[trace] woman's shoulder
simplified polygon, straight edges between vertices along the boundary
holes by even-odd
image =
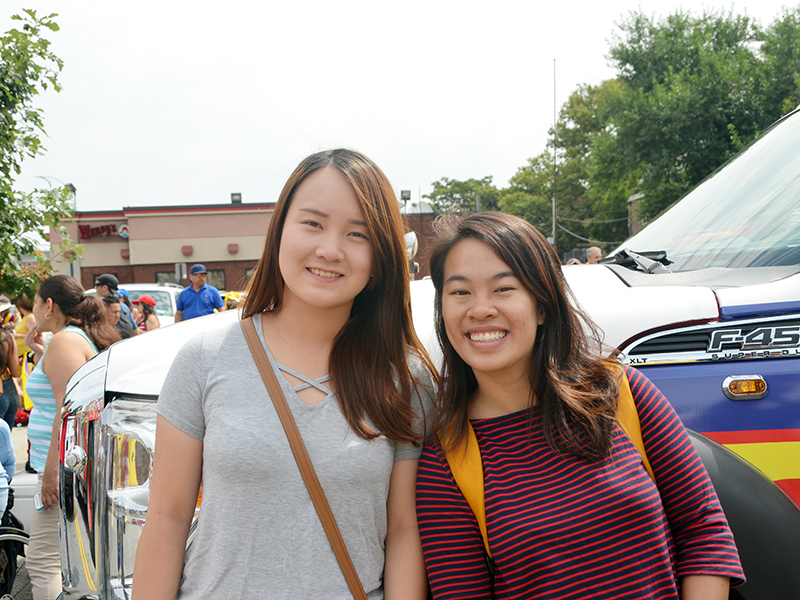
[[[88,339],[87,334],[77,327],[73,326],[69,326],[61,331],[54,333],[48,345],[48,351],[51,352],[60,350],[81,348],[86,346],[91,348],[91,344]]]
[[[193,354],[197,356],[211,357],[244,351],[248,351],[239,320],[215,326],[200,331],[190,336],[179,350],[179,354]]]
[[[637,369],[628,365],[624,365],[623,369],[632,393],[633,397],[638,400],[644,397],[651,396],[656,392],[661,392],[649,379],[644,373]]]
[[[42,370],[50,377],[52,373],[52,366],[65,360],[70,361],[80,357],[85,362],[91,358],[96,354],[92,344],[82,331],[77,328],[67,329],[54,333],[47,345],[45,353],[42,358]]]
[[[431,368],[428,363],[417,350],[411,347],[407,348],[406,358],[409,369],[411,373],[416,379],[421,380],[427,383],[431,381],[435,378],[436,374]]]

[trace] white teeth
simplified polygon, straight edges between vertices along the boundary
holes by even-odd
[[[314,274],[320,276],[333,278],[337,277],[341,277],[341,274],[333,272],[329,272],[320,270],[321,269],[310,268],[309,271]]]
[[[477,341],[481,342],[492,341],[504,338],[507,334],[507,332],[501,331],[493,331],[495,332],[490,332],[470,333],[469,336],[472,341]]]

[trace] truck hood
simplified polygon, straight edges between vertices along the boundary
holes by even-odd
[[[80,367],[69,381],[68,390],[94,370],[105,369],[105,392],[147,397],[157,397],[172,363],[178,351],[191,337],[210,328],[222,327],[238,318],[238,311],[228,311],[177,323],[168,327],[163,327],[116,343]]]
[[[564,267],[563,271],[578,304],[594,321],[600,328],[604,336],[603,342],[611,347],[620,347],[630,339],[643,333],[663,328],[719,319],[719,309],[714,291],[706,287],[668,286],[652,286],[632,287],[623,282],[612,270],[603,265],[577,265]],[[412,303],[415,329],[436,363],[441,359],[432,318],[433,314],[434,290],[430,279],[412,283]]]
[[[578,265],[564,267],[564,273],[577,302],[592,318],[602,331],[606,345],[616,348],[624,347],[635,338],[654,331],[697,323],[782,313],[800,308],[800,274],[754,285],[720,287],[703,285],[668,285],[661,275],[649,275],[650,280],[637,281],[635,286],[625,282],[610,268],[604,265]],[[191,320],[157,330],[117,343],[81,367],[71,379],[70,386],[94,370],[105,369],[105,392],[156,398],[160,392],[163,382],[177,352],[190,337],[208,328],[223,327],[238,318],[238,313],[231,311]],[[427,279],[411,283],[412,304],[414,324],[418,335],[436,363],[440,362],[441,356],[433,322],[434,289],[431,281]]]

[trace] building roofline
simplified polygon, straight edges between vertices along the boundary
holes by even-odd
[[[74,216],[76,218],[82,217],[97,218],[124,218],[124,213],[121,209],[117,211],[75,211]],[[65,217],[68,219],[70,217]]]
[[[275,208],[275,203],[270,203],[262,203],[234,204],[230,203],[222,204],[200,205],[180,205],[158,206],[136,207],[123,207],[122,210],[112,211],[75,211],[75,218],[123,218],[129,214],[141,214],[145,213],[152,214],[179,213],[236,211],[271,210]]]

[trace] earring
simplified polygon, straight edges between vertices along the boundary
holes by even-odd
[[[46,314],[45,316],[46,320],[50,320],[52,315],[53,314]]]

